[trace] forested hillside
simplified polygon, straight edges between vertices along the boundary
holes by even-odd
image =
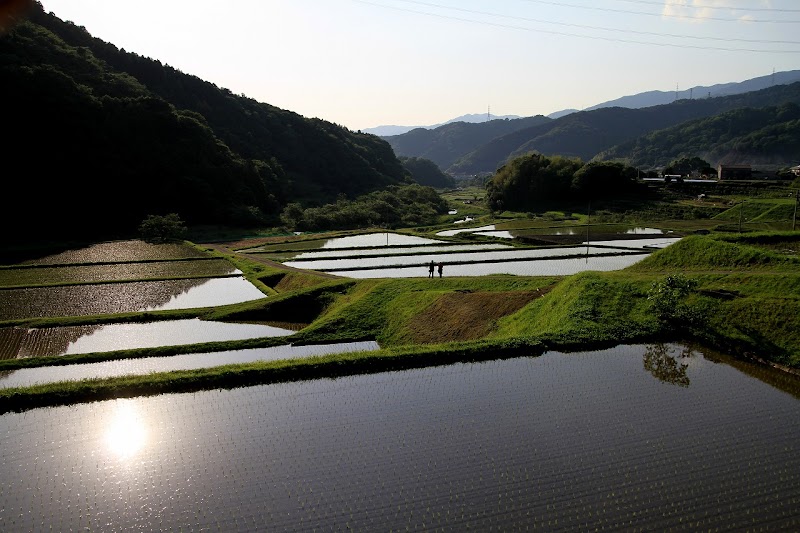
[[[781,85],[758,91],[723,97],[692,100],[680,100],[670,104],[639,109],[615,108],[605,108],[574,113],[547,123],[517,131],[494,139],[466,155],[447,169],[452,174],[474,174],[484,172],[493,172],[502,165],[516,156],[529,152],[536,152],[546,155],[558,155],[589,160],[616,145],[626,143],[644,135],[689,121],[709,117],[737,109],[776,106],[790,102],[800,105],[800,82],[788,85]],[[742,152],[739,157],[749,157],[758,153]],[[724,153],[725,147],[713,149],[719,153]],[[671,160],[671,155],[665,154],[661,159]]]
[[[398,156],[409,157],[419,157],[432,160],[442,169],[446,169],[463,156],[495,138],[509,133],[552,121],[548,117],[539,116],[505,120],[495,120],[479,123],[457,122],[449,123],[433,129],[418,128],[400,135],[383,137],[392,147]]]
[[[92,37],[82,28],[46,13],[37,2],[27,18],[0,37],[0,95],[7,108],[3,123],[7,138],[4,148],[5,197],[19,202],[30,215],[20,227],[12,210],[4,210],[2,222],[12,238],[23,240],[105,237],[132,232],[147,214],[177,212],[189,223],[265,224],[278,221],[282,208],[291,201],[317,206],[344,196],[352,197],[406,181],[406,173],[388,143],[373,135],[360,134],[320,119],[310,119],[242,96]]]
[[[654,132],[601,153],[595,158],[600,160],[619,159],[635,166],[662,166],[682,157],[699,157],[707,161],[729,164],[784,164],[800,157],[800,106],[794,103],[786,103],[779,106],[759,108],[741,108],[703,119],[689,121],[673,127]]]

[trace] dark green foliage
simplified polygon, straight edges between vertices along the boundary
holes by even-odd
[[[158,215],[148,215],[142,222],[139,227],[139,231],[143,240],[152,243],[164,243],[181,239],[187,234],[187,228],[177,213],[170,213],[162,216]]]
[[[549,157],[533,153],[516,159],[499,169],[487,186],[487,203],[492,210],[513,210],[546,205],[562,201],[569,196],[571,184],[575,173],[582,165],[582,161],[555,156]]]
[[[352,200],[342,197],[337,202],[319,207],[313,207],[302,210],[298,204],[290,204],[283,212],[282,219],[285,224],[297,230],[312,231],[376,227],[394,228],[435,224],[439,215],[447,212],[448,204],[433,188],[415,184],[403,186],[389,186],[384,190],[376,191]]]
[[[688,297],[695,292],[698,286],[698,281],[676,273],[653,283],[647,297],[651,305],[653,313],[662,323],[677,329],[686,329],[699,328],[705,323],[706,315],[699,306],[692,305],[687,302]]]
[[[494,211],[507,210],[527,210],[563,204],[577,200],[599,200],[607,198],[616,198],[641,190],[636,178],[636,170],[617,162],[592,162],[585,165],[579,160],[556,156],[548,157],[540,154],[532,153],[515,159],[501,167],[486,187],[488,207]]]
[[[601,161],[603,162],[590,162],[575,172],[571,185],[572,191],[584,199],[602,198],[613,197],[627,194],[639,188],[636,180],[637,176],[636,170],[617,162]]]
[[[794,98],[777,106],[735,109],[705,118],[700,118],[651,133],[603,152],[597,157],[607,159],[623,158],[635,165],[663,165],[672,160],[669,164],[677,173],[683,173],[684,168],[701,171],[699,163],[708,163],[694,155],[699,154],[713,163],[739,163],[782,164],[795,160],[800,149],[800,107],[797,103],[800,98]]]
[[[188,225],[211,224],[247,227],[277,224],[282,207],[292,200],[317,203],[333,200],[341,193],[353,197],[404,181],[404,170],[387,143],[376,136],[359,134],[319,119],[309,119],[232,93],[150,59],[131,54],[90,36],[85,29],[47,14],[37,2],[29,18],[0,39],[0,99],[15,111],[4,116],[7,197],[30,202],[31,218],[22,226],[13,210],[5,210],[0,222],[4,228],[16,228],[12,237],[27,241],[79,238],[105,239],[131,236],[147,213],[179,212]]]
[[[681,158],[671,161],[665,169],[664,168],[663,174],[672,174],[689,175],[693,173],[708,175],[716,175],[716,170],[713,169],[708,162],[698,157],[681,157]]]
[[[455,187],[455,181],[453,177],[446,174],[432,161],[428,159],[415,157],[400,157],[399,160],[410,174],[412,179],[419,184],[437,188],[451,188]]]

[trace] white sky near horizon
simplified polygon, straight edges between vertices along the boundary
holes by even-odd
[[[800,0],[433,0],[429,2],[401,0],[41,0],[45,10],[87,29],[93,36],[251,98],[309,117],[318,117],[356,130],[385,125],[423,126],[440,123],[468,113],[531,116],[572,108],[581,109],[620,97],[653,90],[672,91],[738,81],[800,68]]]

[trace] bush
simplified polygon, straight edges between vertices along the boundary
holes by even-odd
[[[171,213],[163,216],[155,215],[148,215],[140,225],[139,230],[143,240],[147,242],[159,244],[175,240],[179,240],[183,238],[187,232],[187,228],[177,213]]]

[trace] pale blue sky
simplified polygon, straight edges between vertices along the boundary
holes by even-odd
[[[319,117],[357,130],[382,125],[433,125],[467,113],[485,113],[490,105],[492,115],[544,115],[566,108],[583,108],[626,95],[652,90],[672,91],[697,86],[740,81],[781,71],[800,69],[800,0],[791,0],[405,0],[41,0],[45,10],[85,28],[96,37],[254,99],[310,117]]]

